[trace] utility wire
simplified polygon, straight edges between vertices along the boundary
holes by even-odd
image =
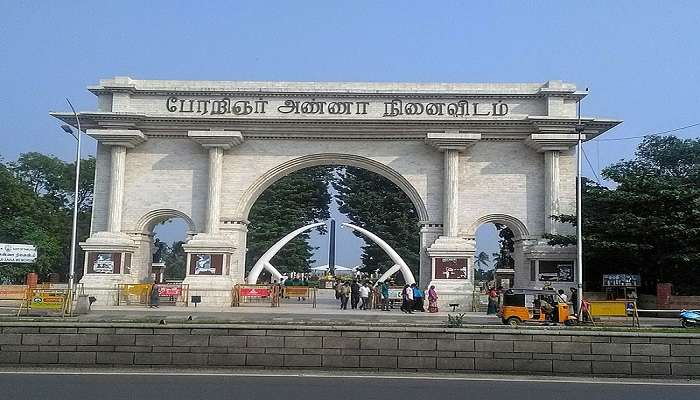
[[[635,136],[617,138],[597,139],[593,139],[596,141],[614,141],[629,140],[641,138],[648,136],[657,135],[661,135],[665,134],[679,131],[695,127],[700,126],[700,122],[693,124],[673,129],[665,131],[646,134],[645,135]]]
[[[599,177],[598,176],[596,171],[593,167],[583,147],[581,149],[588,164],[591,170],[596,178],[598,185],[601,185],[601,182]]]

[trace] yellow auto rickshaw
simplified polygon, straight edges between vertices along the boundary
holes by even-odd
[[[509,289],[504,293],[502,306],[500,312],[503,324],[514,326],[527,322],[534,322],[546,324],[553,323],[557,324],[562,323],[566,325],[573,325],[576,319],[575,316],[571,316],[569,310],[569,306],[554,290],[548,289],[543,290],[533,289]]]

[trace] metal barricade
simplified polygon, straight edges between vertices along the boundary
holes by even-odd
[[[620,317],[631,318],[633,326],[639,327],[639,319],[636,301],[632,300],[614,300],[612,301],[590,301],[587,307],[587,311],[590,315],[592,319],[598,318],[615,317]]]
[[[316,293],[317,289],[313,287],[305,286],[283,286],[283,298],[295,298],[302,299],[305,301],[309,300],[312,304],[312,308],[316,308],[317,304],[316,297]]]
[[[19,316],[23,308],[27,307],[29,288],[27,285],[0,285],[0,309],[3,313],[7,310],[12,315]]]
[[[171,305],[176,306],[180,303],[186,307],[189,305],[189,285],[185,284],[177,284],[170,283],[166,284],[155,284],[151,290],[155,290],[158,292],[159,304],[162,305]]]
[[[66,288],[55,288],[37,287],[28,289],[27,312],[32,311],[39,311],[43,313],[50,313],[57,314],[63,317],[70,311],[70,307],[72,300],[71,290]]]
[[[153,284],[117,284],[117,306],[124,305],[141,305],[148,306],[150,303],[150,294]]]
[[[232,307],[237,307],[247,303],[260,303],[269,302],[271,307],[278,307],[279,305],[280,290],[278,285],[239,285],[234,286],[232,290]]]

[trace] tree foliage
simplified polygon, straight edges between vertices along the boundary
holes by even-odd
[[[186,242],[182,241],[176,241],[171,245],[166,245],[163,249],[162,259],[167,267],[164,274],[166,280],[183,280],[186,274],[186,254],[182,246]]]
[[[333,167],[320,166],[303,169],[284,177],[265,190],[252,207],[249,216],[248,247],[246,266],[250,269],[264,252],[281,238],[294,230],[311,223],[324,221],[330,218],[328,205],[331,199],[328,188],[333,176]],[[314,249],[309,243],[310,233],[307,231],[285,245],[271,261],[281,272],[307,272],[314,261],[312,258]],[[325,232],[325,225],[317,228],[319,232]]]
[[[66,277],[70,260],[70,250],[74,188],[74,163],[67,163],[55,157],[36,153],[24,153],[13,163],[0,163],[0,242],[32,244],[38,248],[38,258],[35,264],[0,264],[0,276],[4,281],[21,282],[27,272],[38,272],[44,279],[50,272],[57,272]],[[84,240],[89,234],[95,162],[92,157],[81,162],[81,189],[79,193],[78,240]],[[82,270],[82,251],[77,251],[76,271],[79,275]]]
[[[700,286],[700,139],[682,139],[672,136],[651,136],[645,138],[638,148],[633,160],[621,161],[602,170],[603,176],[616,184],[613,188],[598,185],[589,180],[585,180],[582,192],[583,202],[583,228],[584,262],[586,285],[589,289],[600,289],[603,273],[638,273],[642,275],[643,290],[654,293],[656,282],[671,282],[679,293],[697,293]],[[575,243],[575,236],[552,236],[549,243],[563,246]],[[560,221],[575,224],[575,216],[563,215],[554,218]]]
[[[371,231],[390,245],[406,262],[414,274],[418,276],[420,258],[420,228],[418,215],[414,205],[405,193],[392,182],[380,175],[364,169],[348,166],[338,170],[337,177],[332,184],[335,189],[340,212],[344,213],[353,224]],[[365,241],[362,258],[364,272],[373,272],[378,269],[383,272],[390,268],[394,264],[386,253],[376,244],[367,240],[360,234],[352,232]]]

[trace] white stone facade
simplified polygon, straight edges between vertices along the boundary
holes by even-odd
[[[107,80],[89,89],[98,96],[98,112],[80,112],[81,123],[98,142],[94,205],[90,239],[81,245],[87,252],[132,253],[130,270],[110,275],[91,273],[86,261],[84,282],[94,287],[149,280],[153,225],[172,217],[182,217],[189,223],[188,253],[221,255],[219,275],[200,275],[188,274],[193,294],[201,294],[205,303],[225,304],[231,300],[224,292],[244,280],[247,214],[258,196],[279,178],[299,169],[316,165],[351,165],[368,169],[389,178],[408,194],[422,219],[420,286],[436,283],[445,301],[468,305],[473,278],[469,264],[468,279],[435,279],[432,275],[433,258],[466,258],[469,263],[474,250],[474,234],[480,223],[503,222],[516,233],[516,285],[535,286],[539,283],[531,280],[531,260],[574,261],[576,250],[553,248],[543,243],[542,235],[572,228],[548,222],[549,213],[575,213],[575,146],[578,126],[587,140],[616,125],[619,121],[585,118],[578,124],[575,103],[585,95],[572,85],[556,81],[539,84],[447,84],[148,81],[119,77]],[[54,113],[56,117],[72,124],[72,114]]]

